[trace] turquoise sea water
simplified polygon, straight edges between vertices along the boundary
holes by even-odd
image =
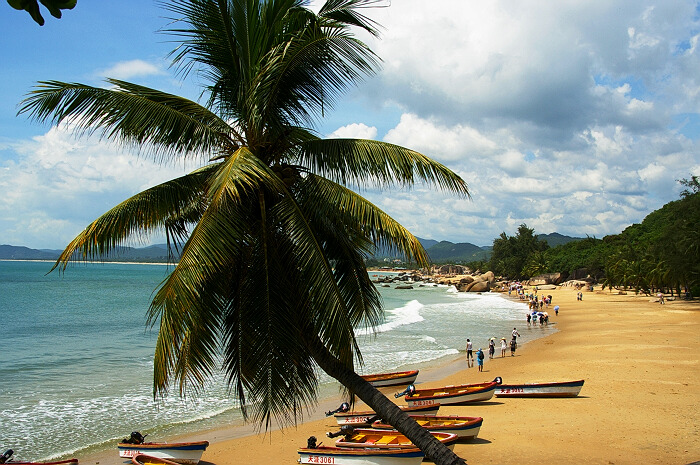
[[[181,399],[177,394],[155,402],[152,396],[152,357],[157,333],[145,327],[145,315],[154,290],[167,274],[168,267],[159,265],[105,264],[74,265],[64,274],[46,274],[52,264],[44,262],[0,261],[0,321],[3,325],[0,340],[0,448],[13,448],[16,460],[44,460],[69,454],[92,452],[113,447],[115,442],[136,429],[156,438],[202,430],[241,421],[237,403],[228,393],[222,378],[213,379],[201,399]],[[361,372],[368,373],[414,368],[462,352],[467,336],[485,349],[488,337],[507,337],[514,326],[523,326],[526,305],[489,294],[478,295],[455,292],[451,287],[416,286],[411,291],[381,287],[385,310],[385,322],[375,334],[359,334],[365,365]],[[335,381],[322,374],[322,388],[332,386]],[[524,343],[536,333],[523,334]]]

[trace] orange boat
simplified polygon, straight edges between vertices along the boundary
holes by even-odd
[[[439,432],[456,434],[461,439],[471,439],[476,438],[484,419],[480,417],[446,416],[408,415],[412,418],[422,427],[432,432]],[[378,421],[372,424],[373,429],[391,430],[395,428],[389,424]]]
[[[494,381],[484,383],[450,386],[428,389],[416,389],[412,384],[403,392],[395,395],[397,398],[405,395],[405,399],[410,407],[432,405],[438,403],[443,405],[458,404],[485,401],[492,398],[496,389],[502,382],[499,376]]]
[[[414,383],[420,370],[412,370],[410,371],[383,373],[366,375],[360,376],[372,385],[376,387],[393,386],[395,385],[410,384]]]
[[[360,428],[355,430],[350,434],[346,435],[338,439],[335,445],[340,448],[405,449],[411,449],[417,447],[405,435],[395,430],[388,431],[376,429],[368,429]],[[437,439],[453,450],[454,445],[458,438],[456,434],[437,432],[429,432]]]

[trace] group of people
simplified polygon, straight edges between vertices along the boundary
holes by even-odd
[[[528,326],[531,325],[535,325],[539,322],[540,325],[547,325],[549,321],[549,316],[547,312],[536,312],[534,310],[531,314],[529,313],[526,314],[526,318]],[[558,308],[557,310],[556,309],[558,315]]]
[[[500,343],[501,357],[505,357],[508,345],[510,345],[511,356],[514,356],[517,346],[517,339],[520,335],[516,328],[513,328],[510,344],[507,343],[506,338],[501,338]],[[469,339],[467,339],[466,348],[467,356],[466,356],[468,367],[474,366],[473,342]],[[478,367],[478,371],[483,371],[483,368],[485,357],[484,351],[480,347],[476,353],[476,359]],[[495,355],[496,345],[496,338],[493,337],[488,340],[488,350],[489,358],[493,359]]]

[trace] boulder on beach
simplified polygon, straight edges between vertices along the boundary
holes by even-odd
[[[490,282],[487,280],[476,280],[468,285],[465,290],[465,292],[488,292],[490,289]]]

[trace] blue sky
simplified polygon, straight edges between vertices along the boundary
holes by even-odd
[[[676,180],[700,173],[700,5],[696,0],[598,0],[555,2],[540,0],[493,0],[489,2],[394,0],[389,7],[366,12],[384,27],[380,40],[365,38],[384,61],[382,72],[353,89],[316,129],[324,136],[373,138],[403,145],[423,152],[458,172],[470,185],[472,200],[459,199],[421,186],[411,190],[378,191],[364,188],[361,192],[420,237],[488,245],[500,233],[514,234],[519,224],[526,223],[538,232],[600,237],[618,232],[676,197],[681,190]],[[61,248],[101,213],[138,191],[183,173],[197,165],[161,165],[95,139],[73,139],[68,129],[36,124],[16,114],[18,103],[38,80],[58,80],[99,85],[106,76],[128,80],[195,99],[199,97],[197,76],[183,80],[168,67],[167,55],[175,46],[169,37],[156,31],[167,26],[166,12],[151,0],[81,1],[59,21],[46,14],[46,25],[40,28],[24,13],[0,4],[0,79],[0,235],[0,243],[42,248]]]

